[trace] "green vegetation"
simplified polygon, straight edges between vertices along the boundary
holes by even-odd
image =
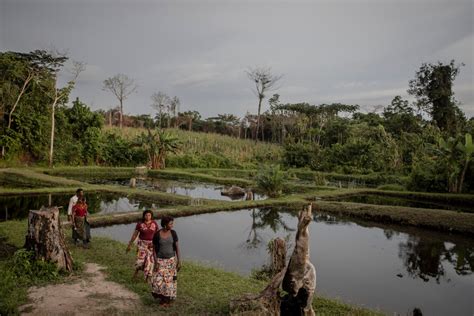
[[[256,183],[258,188],[269,196],[272,197],[277,197],[282,194],[283,188],[284,186],[285,176],[278,165],[271,165],[269,166],[264,166],[261,168],[259,170],[256,177]]]

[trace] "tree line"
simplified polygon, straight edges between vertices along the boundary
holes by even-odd
[[[131,165],[148,161],[158,166],[164,166],[165,151],[177,151],[177,140],[162,130],[169,128],[177,128],[191,131],[221,134],[243,139],[250,139],[280,144],[284,151],[278,162],[285,167],[307,168],[319,171],[359,174],[378,172],[410,176],[410,188],[432,191],[461,192],[474,189],[472,160],[474,150],[471,136],[474,131],[474,119],[465,117],[451,88],[463,64],[449,63],[422,64],[408,84],[408,91],[416,100],[411,103],[398,95],[379,112],[363,113],[358,104],[340,104],[281,103],[279,94],[268,95],[276,86],[281,77],[273,74],[270,68],[251,68],[246,71],[257,98],[256,114],[248,112],[242,119],[232,114],[219,114],[215,117],[203,118],[198,111],[180,111],[181,101],[177,96],[171,97],[160,90],[152,95],[150,104],[157,115],[124,115],[124,100],[138,89],[133,80],[122,73],[104,80],[103,89],[112,93],[120,104],[116,109],[93,111],[78,99],[68,106],[70,93],[84,65],[76,62],[67,85],[58,87],[58,74],[68,59],[67,55],[37,50],[29,53],[0,52],[0,143],[3,161],[14,160],[29,163],[39,163]],[[150,130],[133,140],[103,129],[103,125],[142,127]],[[156,147],[153,142],[163,142]]]

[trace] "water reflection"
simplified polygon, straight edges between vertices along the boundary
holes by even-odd
[[[408,275],[414,278],[418,278],[426,282],[433,278],[438,284],[445,273],[444,263],[450,263],[458,275],[471,275],[474,270],[474,244],[472,240],[468,242],[457,235],[448,235],[401,227],[396,228],[410,232],[403,241],[398,243],[398,256],[402,261]],[[283,214],[288,214],[295,217],[297,212],[284,208],[269,208],[265,209],[251,209],[251,222],[246,243],[248,248],[257,248],[264,241],[261,236],[263,232],[269,229],[274,232],[294,232],[295,228],[290,227],[285,221]],[[382,228],[383,234],[387,240],[391,240],[396,236],[400,237],[401,232],[382,224],[335,216],[331,214],[318,212],[313,214],[313,221],[330,225],[352,225],[356,223],[361,226],[371,228],[377,227]]]
[[[461,236],[393,225],[387,225],[345,218],[317,212],[310,226],[310,256],[318,271],[318,292],[331,297],[337,297],[347,302],[361,304],[373,308],[378,308],[388,313],[410,314],[416,306],[426,315],[472,315],[473,266],[474,240]],[[248,275],[254,269],[259,268],[268,261],[267,244],[272,238],[290,236],[290,241],[294,240],[295,229],[297,225],[297,212],[289,209],[255,209],[199,215],[175,219],[175,229],[179,232],[183,258],[213,263],[226,269]],[[105,235],[125,242],[129,240],[134,224],[97,228],[94,233]]]
[[[0,196],[0,221],[15,219],[22,219],[27,217],[29,210],[38,210],[43,206],[58,206],[61,213],[65,214],[67,210],[70,197],[74,194],[68,193],[54,194],[24,195]],[[89,207],[90,214],[99,213],[103,213],[126,212],[142,210],[150,208],[157,208],[163,206],[162,204],[158,205],[152,202],[120,195],[107,193],[86,192],[85,196]]]
[[[142,178],[135,178],[135,187],[147,190],[156,190],[173,194],[183,195],[195,198],[214,199],[218,200],[237,201],[245,200],[247,195],[239,196],[227,196],[221,195],[221,191],[225,186],[203,183],[189,182],[170,180],[161,179],[149,177],[144,177]],[[96,184],[109,184],[125,186],[130,186],[130,178],[110,178],[106,179],[102,178],[84,178],[80,180]],[[265,195],[254,193],[252,197],[253,200],[261,200],[266,198]]]
[[[474,263],[474,250],[472,245],[461,243],[453,244],[445,242],[441,240],[411,235],[410,235],[406,241],[399,244],[399,256],[403,261],[409,275],[414,278],[419,278],[426,282],[433,278],[439,283],[441,277],[445,276],[445,270],[443,262],[450,262],[458,275],[467,275],[472,274]]]
[[[290,212],[289,210],[280,208],[266,208],[264,209],[252,209],[251,213],[251,218],[252,220],[247,238],[245,243],[248,249],[257,248],[259,247],[263,240],[260,234],[259,235],[259,230],[265,230],[269,228],[275,233],[281,230],[285,232],[292,232],[296,229],[288,226],[283,218],[282,214]]]

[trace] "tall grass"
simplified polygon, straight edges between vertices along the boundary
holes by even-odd
[[[255,167],[257,163],[268,162],[277,162],[281,160],[283,150],[281,146],[273,144],[258,142],[257,144],[252,140],[248,140],[240,139],[229,136],[212,133],[207,133],[193,132],[176,129],[167,129],[169,133],[178,138],[182,145],[180,152],[175,155],[170,155],[170,161],[166,164],[171,167],[209,167],[209,160],[215,159],[216,160],[212,165],[220,164],[221,167]],[[127,139],[132,139],[141,134],[146,129],[140,128],[131,128],[129,127],[121,129],[116,127],[105,127],[104,130],[110,132],[118,134]],[[203,160],[198,158],[203,156]]]

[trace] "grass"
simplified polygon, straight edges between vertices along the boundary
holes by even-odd
[[[209,133],[194,132],[177,129],[167,129],[166,131],[177,137],[182,144],[182,149],[178,155],[170,155],[170,161],[179,156],[198,157],[208,154],[226,158],[234,165],[242,167],[249,166],[254,168],[259,162],[271,162],[280,161],[284,150],[279,145],[261,142],[256,143],[252,140],[240,139],[224,135]],[[141,128],[131,128],[129,127],[121,129],[116,127],[104,127],[105,131],[117,134],[131,140],[147,130]]]
[[[56,177],[36,172],[32,169],[20,168],[9,168],[5,169],[0,169],[0,178],[1,180],[16,186],[23,187],[40,187],[71,186],[80,186],[84,184],[79,181],[67,179],[60,177]]]
[[[174,180],[188,180],[219,184],[228,185],[235,185],[247,187],[252,185],[255,183],[253,181],[235,177],[216,177],[216,176],[199,173],[186,172],[186,170],[170,169],[164,170],[151,170],[147,172],[149,176],[158,178]]]
[[[90,250],[69,246],[74,260],[80,264],[87,262],[93,262],[106,267],[107,279],[118,283],[139,295],[144,307],[138,313],[151,313],[159,315],[224,315],[229,313],[229,301],[246,293],[256,293],[263,289],[265,283],[236,274],[205,266],[189,261],[183,262],[183,267],[178,276],[178,297],[176,302],[171,308],[165,309],[161,308],[151,296],[149,286],[143,282],[131,282],[133,272],[134,254],[125,252],[126,245],[106,238],[94,237]],[[30,284],[18,281],[15,276],[5,273],[5,266],[11,262],[7,259],[0,262],[0,280],[2,284],[0,288],[0,313],[17,314],[17,308],[27,302],[27,289]],[[381,315],[379,313],[355,307],[330,299],[318,296],[313,302],[317,315]],[[16,247],[21,247],[24,240],[24,233],[27,228],[27,220],[0,223],[0,235],[7,243]]]

